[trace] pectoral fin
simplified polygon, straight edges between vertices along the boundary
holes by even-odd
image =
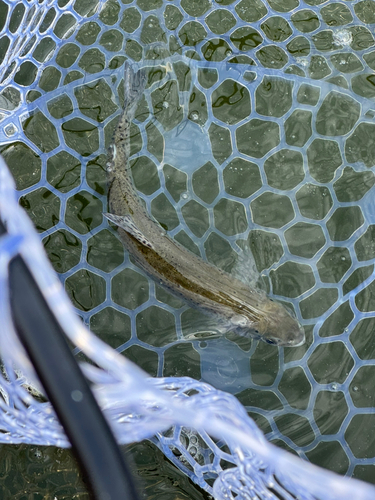
[[[124,230],[135,238],[141,243],[149,248],[154,249],[152,244],[143,234],[137,227],[130,215],[119,216],[114,214],[108,213],[102,213],[106,218],[113,223]]]
[[[184,336],[184,340],[210,340],[218,338],[220,338],[223,336],[223,332],[219,331],[221,330],[215,331],[205,330],[203,331],[196,332],[185,335]]]

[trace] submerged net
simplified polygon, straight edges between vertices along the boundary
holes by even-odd
[[[37,385],[31,366],[14,336],[7,295],[7,264],[16,253],[22,254],[76,349],[77,358],[93,360],[101,369],[85,364],[84,369],[120,443],[151,438],[172,462],[216,498],[333,498],[368,498],[375,490],[320,471],[270,445],[232,394],[241,402],[268,439],[306,459],[338,472],[370,481],[375,467],[374,414],[373,272],[375,259],[373,208],[375,114],[373,82],[375,2],[270,1],[246,0],[230,2],[141,0],[123,3],[111,2],[2,2],[1,71],[1,152],[16,180],[16,195],[4,163],[1,167],[0,214],[10,234],[1,237],[1,318],[8,318],[0,341],[7,377],[1,380],[1,442],[70,446],[48,403],[41,402],[25,391],[25,378],[12,370],[12,361]],[[106,211],[105,174],[106,153],[120,110],[124,59],[129,58],[134,67],[149,67],[149,84],[132,125],[133,180],[150,213],[181,243],[228,272],[247,277],[293,308],[306,331],[307,343],[299,348],[276,348],[228,333],[225,338],[205,339],[213,324],[150,281],[123,251],[121,244],[101,213]],[[192,378],[149,379],[119,352],[155,376]],[[40,234],[38,238],[17,202],[18,196]],[[60,279],[56,278],[40,249],[40,238]],[[75,315],[61,287],[62,283],[81,319]],[[107,344],[87,332],[84,323]]]

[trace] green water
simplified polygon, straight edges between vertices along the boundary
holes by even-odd
[[[89,495],[76,461],[71,451],[53,447],[47,447],[19,445],[0,445],[0,495],[1,499],[28,500],[89,500]],[[183,473],[176,469],[152,443],[146,441],[126,447],[127,458],[131,463],[132,471],[142,493],[139,498],[159,500],[207,500],[212,497],[191,482]]]

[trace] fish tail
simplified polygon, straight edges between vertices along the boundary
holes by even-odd
[[[124,75],[124,91],[125,97],[124,106],[124,110],[127,110],[129,116],[134,115],[135,109],[138,102],[141,98],[146,86],[147,82],[147,76],[145,68],[143,68],[135,72],[127,60],[125,64]]]
[[[108,150],[107,173],[108,184],[110,185],[116,176],[116,157],[121,157],[121,166],[124,173],[129,167],[128,161],[130,154],[130,131],[131,123],[134,118],[138,103],[142,96],[147,83],[147,74],[144,68],[136,71],[132,68],[128,61],[126,61],[124,71],[124,88],[125,96],[123,110],[114,132],[112,143]]]

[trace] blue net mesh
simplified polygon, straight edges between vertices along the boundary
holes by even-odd
[[[7,261],[32,238],[34,251],[26,251],[31,269],[42,269],[39,284],[57,286],[37,243],[41,238],[51,262],[82,321],[118,353],[104,348],[71,313],[61,318],[80,359],[91,358],[103,369],[117,367],[110,377],[85,365],[88,376],[97,383],[97,394],[122,443],[124,423],[132,426],[131,440],[151,437],[174,463],[218,498],[239,497],[298,494],[303,498],[354,495],[345,480],[331,480],[328,473],[316,473],[269,446],[231,394],[235,394],[269,440],[301,457],[340,473],[371,480],[375,457],[373,383],[375,353],[372,337],[374,321],[373,168],[375,164],[373,84],[375,2],[270,1],[244,0],[224,3],[151,0],[132,2],[2,2],[0,121],[1,152],[15,178],[18,197],[41,235],[38,239],[17,207],[6,171],[2,166],[2,215],[13,230],[2,240],[1,305],[10,327],[2,351],[7,374],[3,382],[2,442],[69,445],[48,404],[36,401],[24,376],[12,370],[7,355],[37,385],[31,366],[14,337],[7,304]],[[148,67],[152,77],[132,126],[132,170],[135,184],[149,211],[176,240],[214,264],[261,287],[295,311],[306,332],[307,344],[297,348],[276,348],[228,333],[223,338],[206,338],[216,329],[212,321],[165,292],[134,264],[102,215],[107,209],[105,185],[106,151],[123,102],[122,80],[126,58],[136,67]],[[158,386],[174,392],[182,406],[158,411],[140,401],[121,401],[121,386],[131,382],[153,388],[152,398],[161,397]],[[144,380],[143,373],[125,362],[124,355],[155,377],[188,375],[199,381],[180,379]],[[223,401],[218,419],[231,424],[208,428],[215,400]],[[183,420],[183,404],[190,405],[203,420]],[[71,310],[60,289],[55,300]],[[237,440],[231,441],[229,426],[238,428]],[[28,398],[28,412],[20,401]],[[356,499],[362,490],[355,483]]]

